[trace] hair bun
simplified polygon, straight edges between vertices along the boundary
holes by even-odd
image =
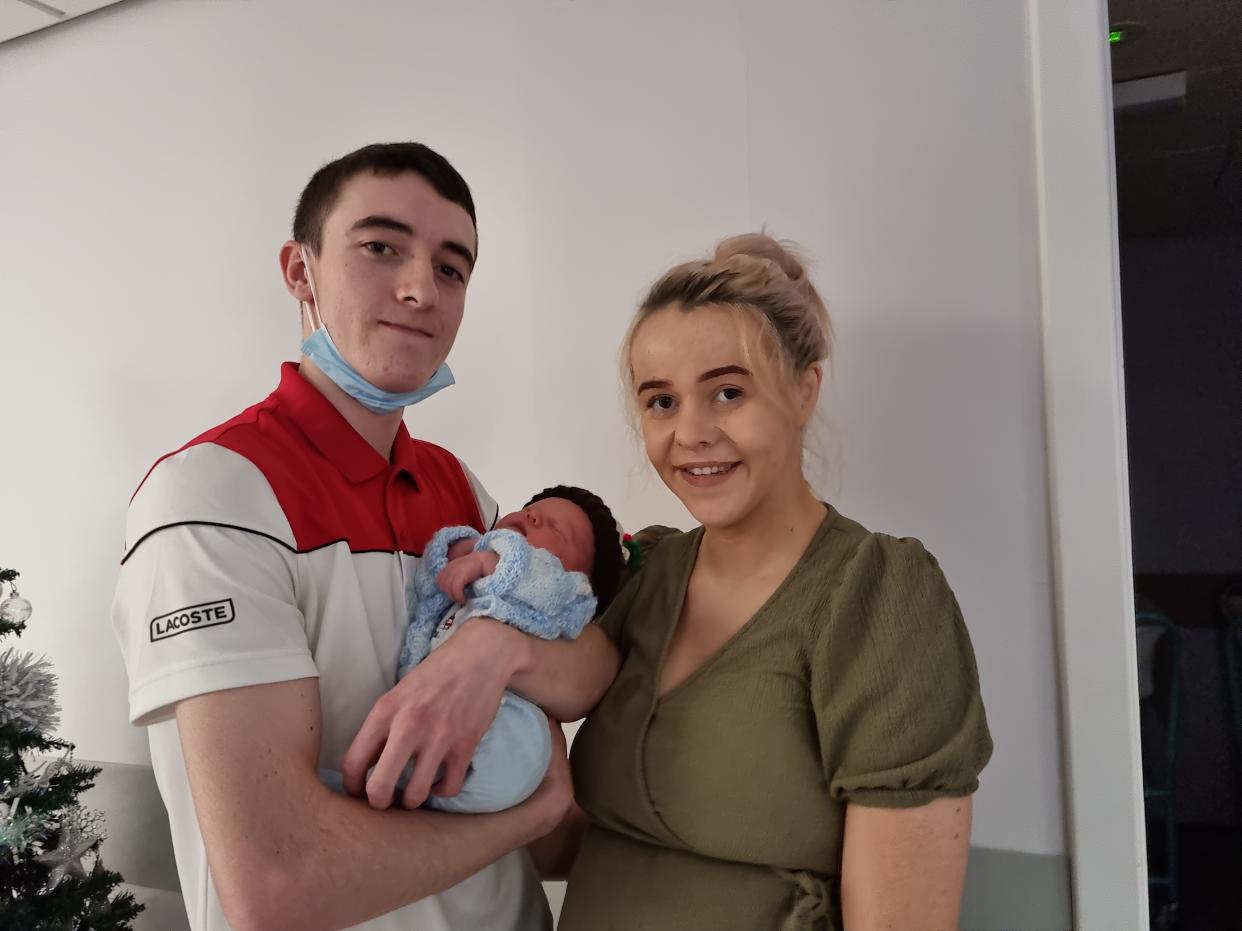
[[[808,276],[802,259],[795,249],[763,233],[748,233],[727,238],[717,245],[713,259],[713,264],[727,265],[735,263],[730,261],[739,258],[761,263],[780,273],[792,282],[801,282]]]
[[[810,366],[830,358],[832,351],[832,329],[827,309],[810,278],[798,246],[760,232],[732,236],[720,242],[710,257],[684,262],[671,269],[652,285],[637,312],[625,344],[628,350],[641,322],[654,312],[674,306],[686,313],[705,306],[747,309],[757,315],[787,371],[802,373]]]

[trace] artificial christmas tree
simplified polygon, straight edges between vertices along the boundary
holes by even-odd
[[[132,919],[143,909],[129,893],[116,891],[123,877],[103,866],[98,852],[104,837],[102,816],[81,806],[78,796],[91,787],[100,770],[72,762],[72,744],[50,736],[60,721],[55,693],[56,679],[47,660],[21,652],[11,645],[0,654],[0,929],[16,931],[119,931],[132,928]],[[0,568],[0,639],[21,635],[33,611],[30,603],[19,595],[14,584],[18,572]],[[83,860],[94,860],[88,871]]]

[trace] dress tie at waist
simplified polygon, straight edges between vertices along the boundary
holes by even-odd
[[[825,877],[810,871],[795,871],[776,869],[777,875],[794,886],[795,896],[793,907],[781,925],[780,931],[815,931],[819,928],[829,927],[827,920],[829,913],[830,892]]]

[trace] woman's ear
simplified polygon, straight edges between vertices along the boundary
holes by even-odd
[[[800,428],[805,429],[812,417],[817,406],[822,385],[823,377],[823,369],[822,364],[817,362],[807,367],[800,375],[797,386],[800,418]]]

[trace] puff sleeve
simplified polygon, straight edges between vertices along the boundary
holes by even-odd
[[[863,539],[829,604],[830,620],[821,629],[811,657],[811,695],[826,779],[833,798],[874,807],[916,807],[943,796],[963,796],[973,793],[992,751],[972,645],[955,597],[936,561],[918,541],[873,534]]]

